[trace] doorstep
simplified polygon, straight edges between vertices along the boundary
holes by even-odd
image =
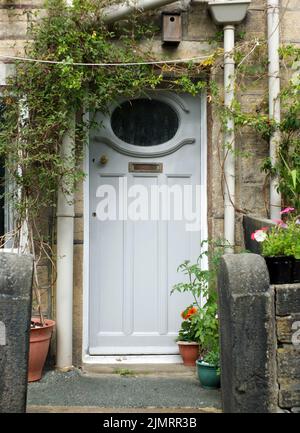
[[[222,413],[221,409],[218,409],[214,407],[192,408],[158,408],[154,407],[138,408],[140,407],[132,408],[133,407],[125,408],[112,408],[92,406],[48,406],[28,405],[26,412],[29,413],[109,413],[113,414],[120,413],[183,413]]]
[[[158,376],[185,376],[194,377],[196,373],[196,367],[185,366],[181,363],[175,364],[139,364],[123,363],[118,364],[82,364],[82,372],[90,375],[95,374],[113,374],[117,373],[126,375],[126,372],[133,375],[145,375],[149,376],[153,375]]]

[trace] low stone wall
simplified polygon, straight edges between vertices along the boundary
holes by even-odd
[[[219,307],[221,338],[221,376],[223,407],[224,412],[300,412],[300,284],[270,286],[267,268],[264,260],[261,256],[249,253],[236,255],[228,254],[222,258],[219,276]]]
[[[33,263],[33,257],[11,253],[1,252],[0,255],[0,413],[20,413],[25,412],[26,406],[27,380],[31,310]]]
[[[275,293],[276,335],[277,333],[277,378],[279,389],[279,396],[278,403],[280,408],[293,412],[300,412],[300,284],[273,286],[272,288]]]

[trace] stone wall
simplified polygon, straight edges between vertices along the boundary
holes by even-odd
[[[223,406],[224,411],[229,413],[244,412],[300,412],[300,284],[270,286],[267,268],[264,260],[261,256],[254,254],[228,254],[222,258],[219,276],[219,308],[221,339],[221,375]]]
[[[273,286],[275,294],[275,308],[276,320],[277,342],[277,378],[279,390],[279,397],[278,401],[279,407],[287,411],[296,412],[300,412],[300,284]]]

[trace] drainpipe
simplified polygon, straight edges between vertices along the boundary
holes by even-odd
[[[280,90],[280,71],[279,54],[278,52],[280,39],[279,32],[279,0],[268,0],[267,5],[268,44],[268,61],[269,91],[269,115],[276,123],[280,123],[280,100],[279,96]],[[280,219],[281,201],[281,195],[276,191],[277,179],[273,178],[270,182],[270,215],[271,219]],[[272,164],[276,163],[278,146],[280,141],[280,133],[277,129],[272,135],[270,139],[270,143],[269,154]]]
[[[225,154],[224,169],[224,237],[230,245],[226,252],[234,252],[235,238],[235,165],[235,157],[234,153],[235,147],[234,121],[232,117],[227,117],[226,130],[224,134],[224,150]],[[234,100],[235,72],[235,63],[233,55],[235,40],[235,29],[233,25],[226,25],[224,28],[224,105],[230,109]]]
[[[224,33],[224,103],[225,107],[231,108],[234,99],[235,77],[235,64],[233,55],[235,43],[235,25],[244,20],[251,0],[233,0],[229,1],[212,1],[208,3],[212,17],[216,24],[223,25]],[[225,248],[227,253],[234,252],[235,238],[235,154],[234,156],[235,144],[234,121],[231,117],[227,117],[226,130],[224,134],[224,150],[225,154],[224,169],[224,239],[229,243],[230,247]]]
[[[58,192],[57,207],[57,270],[56,293],[56,319],[57,341],[57,353],[56,366],[61,369],[69,369],[72,365],[72,352],[73,308],[73,255],[74,233],[74,194],[66,195],[63,190],[63,182],[62,187]],[[75,126],[75,116],[73,113],[71,117],[69,131],[64,135],[61,150],[61,156],[72,161],[74,154]]]
[[[121,4],[118,4],[110,6],[104,9],[103,16],[103,20],[107,23],[111,23],[125,18],[133,13],[137,11],[143,12],[154,9],[159,8],[164,6],[175,2],[175,0],[129,0]]]

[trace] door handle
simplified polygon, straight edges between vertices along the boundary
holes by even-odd
[[[103,154],[99,159],[99,163],[102,165],[106,165],[109,159],[108,159],[107,155]]]

